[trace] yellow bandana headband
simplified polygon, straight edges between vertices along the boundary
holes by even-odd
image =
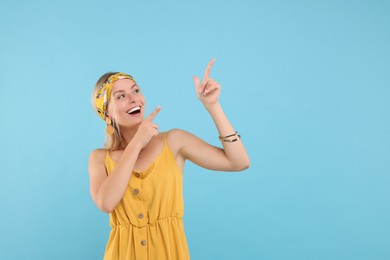
[[[106,117],[106,113],[107,105],[111,97],[111,91],[114,84],[117,80],[124,79],[129,79],[134,80],[133,77],[127,74],[123,73],[117,73],[115,74],[110,76],[107,80],[102,86],[96,97],[96,103],[97,111],[100,117],[101,117],[104,121]]]

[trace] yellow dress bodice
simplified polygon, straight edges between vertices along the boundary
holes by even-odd
[[[141,172],[137,171],[133,171],[126,190],[121,201],[110,214],[110,225],[112,228],[106,248],[104,259],[120,260],[125,259],[150,260],[183,260],[190,259],[182,218],[184,213],[183,186],[183,176],[167,143],[166,136],[164,132],[164,145],[160,154],[148,168]],[[115,168],[115,163],[107,152],[105,163],[108,174]]]

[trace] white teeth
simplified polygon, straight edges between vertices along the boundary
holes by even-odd
[[[127,113],[129,113],[129,114],[137,110],[140,110],[140,106],[136,106],[138,107],[135,107],[128,111]]]

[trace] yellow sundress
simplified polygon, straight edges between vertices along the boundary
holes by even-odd
[[[126,259],[147,260],[185,260],[190,259],[182,218],[184,213],[184,204],[182,188],[183,179],[182,174],[167,143],[166,136],[164,132],[164,145],[162,151],[152,164],[145,170],[141,172],[133,171],[127,188],[121,201],[110,214],[110,225],[112,229],[108,240],[104,257],[105,260],[122,260]],[[115,163],[111,158],[109,152],[107,152],[105,163],[108,174],[115,168]]]

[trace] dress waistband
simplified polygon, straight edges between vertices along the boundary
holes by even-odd
[[[159,221],[175,220],[182,221],[182,217],[178,217],[170,216],[169,217],[159,218],[152,222],[148,222],[147,224],[143,225],[135,225],[129,222],[120,223],[116,223],[112,225],[112,228],[127,226],[130,226],[138,228],[142,228],[150,226],[152,226],[156,223],[161,222]]]

